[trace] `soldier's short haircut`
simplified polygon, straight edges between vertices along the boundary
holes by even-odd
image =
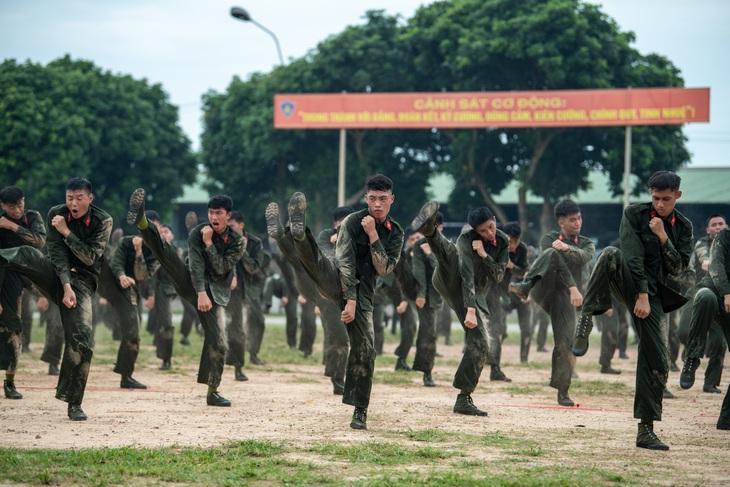
[[[67,182],[65,188],[66,191],[84,190],[92,194],[92,183],[88,180],[84,178],[78,177],[74,177]]]
[[[376,174],[367,177],[365,181],[365,185],[366,191],[374,190],[375,191],[392,191],[393,187],[393,183],[391,179],[381,174]]]
[[[239,223],[245,223],[243,214],[239,211],[233,211],[231,215],[231,216],[230,220],[235,221]]]
[[[170,225],[166,224],[161,224],[160,226],[161,228],[165,228],[169,230],[172,234],[172,227]]]
[[[353,208],[349,206],[342,206],[336,208],[332,213],[332,221],[337,222],[342,220],[350,214],[354,212]]]
[[[23,191],[19,188],[15,186],[8,186],[0,190],[0,201],[4,204],[16,204],[20,202],[24,196]]]
[[[715,218],[722,218],[725,223],[727,223],[727,220],[724,215],[716,213],[707,218],[706,223],[706,227],[709,227],[710,223],[711,220]]]
[[[519,238],[521,235],[521,228],[518,222],[514,221],[505,224],[502,229],[509,237],[515,238]]]
[[[572,200],[568,199],[559,202],[555,205],[554,210],[554,214],[558,219],[581,212],[579,205]]]
[[[668,171],[657,171],[652,174],[649,179],[649,184],[650,190],[662,191],[668,189],[674,191],[678,191],[680,187],[681,179],[676,173]]]
[[[489,208],[485,207],[481,207],[473,209],[469,213],[467,219],[468,224],[475,230],[481,225],[489,220],[493,220],[495,217],[493,213]]]
[[[208,205],[208,209],[224,209],[228,212],[231,212],[233,207],[233,202],[232,198],[225,194],[221,194],[213,197],[209,200]]]

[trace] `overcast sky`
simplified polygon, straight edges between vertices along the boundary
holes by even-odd
[[[230,6],[246,7],[251,16],[278,36],[285,60],[302,56],[319,42],[353,24],[361,24],[364,11],[380,9],[409,18],[421,4],[432,3],[424,0],[273,0],[246,3],[242,0],[0,0],[0,58],[45,63],[68,54],[77,59],[91,60],[103,69],[162,84],[172,103],[180,107],[181,126],[198,149],[201,126],[200,98],[207,90],[224,91],[234,74],[245,78],[255,71],[266,72],[279,63],[274,42],[270,36],[253,25],[234,20],[229,14]],[[730,70],[726,51],[730,43],[727,24],[730,19],[730,0],[603,0],[603,10],[617,21],[622,30],[632,30],[636,35],[636,48],[643,53],[655,52],[667,56],[682,72],[687,87],[711,87],[711,122],[686,126],[693,167],[730,165]]]

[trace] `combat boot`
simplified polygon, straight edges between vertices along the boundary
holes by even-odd
[[[126,219],[128,224],[133,225],[138,225],[144,216],[145,208],[144,210],[145,190],[141,188],[135,189],[130,197],[128,211]]]
[[[189,234],[198,224],[198,218],[196,213],[192,211],[191,211],[186,214],[185,219],[185,226]]]
[[[663,443],[655,434],[653,428],[653,424],[647,423],[639,423],[636,441],[636,447],[654,450],[660,450],[664,451],[669,450],[669,446]]]
[[[141,383],[132,377],[130,376],[122,376],[120,384],[120,388],[127,389],[147,389],[147,386]]]
[[[453,408],[453,412],[458,414],[480,416],[488,416],[487,412],[479,409],[475,406],[471,397],[469,394],[459,394]]]
[[[278,241],[283,236],[284,232],[279,217],[278,203],[272,202],[267,205],[265,212],[265,216],[267,231],[268,235]]]
[[[567,390],[563,391],[558,391],[557,396],[557,401],[559,405],[567,407],[571,407],[575,406],[575,404],[573,400],[569,397],[568,392]]]
[[[512,382],[512,379],[508,378],[501,369],[498,365],[492,365],[490,373],[490,380],[495,381]]]
[[[590,315],[581,315],[577,325],[573,342],[572,351],[575,356],[581,356],[585,355],[589,347],[589,337],[593,327],[592,316]]]
[[[684,362],[680,376],[680,387],[683,389],[690,389],[694,385],[695,379],[695,373],[700,364],[700,359],[696,357],[686,357]]]
[[[407,364],[404,358],[398,358],[395,367],[395,371],[412,371],[411,367]]]
[[[509,291],[518,296],[521,300],[526,300],[533,285],[532,281],[527,280],[520,282],[514,282],[510,283],[508,287]]]
[[[5,397],[9,399],[15,399],[15,400],[23,398],[22,394],[17,391],[15,387],[14,381],[4,380],[4,389]]]
[[[351,423],[350,422],[350,427],[354,429],[366,429],[367,412],[367,408],[356,407],[354,411]]]
[[[75,404],[69,403],[68,408],[68,416],[71,421],[84,421],[88,419],[86,415],[81,408],[80,404]]]
[[[206,401],[207,405],[211,406],[224,407],[231,407],[231,402],[223,397],[216,391],[207,396]]]
[[[304,239],[306,226],[305,219],[305,213],[307,205],[305,195],[300,192],[295,192],[292,196],[289,202],[288,209],[290,230],[293,238],[300,241]]]
[[[430,201],[423,205],[419,212],[412,222],[411,226],[414,232],[419,232],[426,236],[430,236],[434,234],[435,230],[435,220],[440,206],[438,202],[434,201]]]
[[[436,384],[432,377],[431,373],[424,373],[423,378],[423,382],[425,387],[436,387]]]
[[[331,380],[333,387],[333,394],[336,395],[342,395],[344,394],[345,384],[343,380],[338,378],[332,377]]]

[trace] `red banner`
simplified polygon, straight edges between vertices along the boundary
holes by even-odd
[[[576,90],[566,91],[498,92],[318,94],[276,94],[274,100],[274,127],[278,129],[431,128],[476,128],[499,127],[507,128],[609,126],[680,124],[694,122],[709,122],[709,88],[644,88],[638,89]]]

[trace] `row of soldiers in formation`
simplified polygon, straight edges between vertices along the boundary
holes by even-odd
[[[393,274],[404,296],[415,305],[419,323],[413,369],[424,373],[424,386],[434,385],[431,375],[436,351],[435,315],[441,299],[452,309],[466,333],[463,354],[452,385],[459,390],[453,412],[486,417],[487,413],[474,405],[472,397],[485,363],[492,367],[491,379],[508,380],[498,365],[503,331],[497,287],[505,283],[522,305],[533,299],[551,318],[555,342],[551,380],[562,406],[574,405],[568,394],[576,357],[586,353],[593,316],[607,315],[622,302],[629,310],[639,340],[634,415],[639,421],[636,446],[658,450],[669,449],[653,432],[653,422],[660,420],[669,367],[667,314],[681,308],[688,300],[670,286],[669,277],[679,278],[689,266],[693,243],[692,225],[674,206],[681,195],[679,176],[662,170],[649,178],[651,202],[626,207],[620,227],[621,250],[609,246],[599,255],[586,286],[582,285],[583,270],[596,252],[593,242],[580,234],[582,220],[579,206],[567,199],[554,208],[560,229],[542,236],[539,255],[529,269],[518,263],[519,235],[509,235],[497,229],[495,216],[487,207],[469,211],[468,225],[453,243],[441,233],[437,201],[425,204],[410,226],[412,244],[404,249],[404,230],[389,214],[394,198],[392,180],[382,175],[369,176],[365,184],[367,208],[348,214],[335,229],[316,238],[306,224],[306,197],[296,192],[288,203],[288,225],[282,225],[276,202],[266,208],[267,233],[292,268],[299,293],[320,309],[325,333],[325,372],[341,390],[344,403],[354,406],[351,428],[365,429],[375,360],[374,312],[378,283]],[[30,230],[42,220],[37,212],[18,213],[18,203],[2,203],[11,227],[0,252],[0,268],[4,269],[3,293],[23,285],[5,283],[26,276],[49,301],[57,305],[66,340],[56,397],[67,402],[69,419],[86,420],[81,405],[90,363],[91,297],[97,289],[102,293],[103,255],[111,233],[112,219],[92,202],[91,182],[76,177],[66,184],[66,203],[49,210],[45,254],[38,249],[44,243]],[[206,401],[210,406],[231,406],[218,390],[226,357],[238,355],[227,337],[226,312],[244,309],[235,299],[238,282],[237,265],[245,266],[246,248],[255,240],[231,221],[233,202],[227,195],[214,196],[208,203],[208,222],[191,228],[187,261],[183,260],[145,207],[146,193],[142,188],[131,194],[127,222],[136,225],[141,235],[120,240],[132,249],[121,274],[114,273],[123,297],[114,307],[129,306],[129,321],[140,320],[132,290],[136,281],[163,270],[173,291],[196,309],[205,337],[197,381],[208,386]],[[708,275],[696,286],[684,366],[680,378],[681,387],[690,388],[714,321],[726,336],[730,331],[725,320],[730,304],[723,283],[716,282],[720,273],[727,277],[724,258],[716,255],[730,231],[722,230],[712,246]],[[138,331],[136,340],[122,340],[115,370],[122,375],[122,387],[142,386],[131,377],[139,344]],[[16,339],[4,342],[1,366],[12,373],[17,362]],[[716,426],[720,429],[730,428],[730,404],[727,394]],[[4,300],[3,318],[18,312],[10,301]],[[15,392],[12,375],[6,375],[6,395]]]

